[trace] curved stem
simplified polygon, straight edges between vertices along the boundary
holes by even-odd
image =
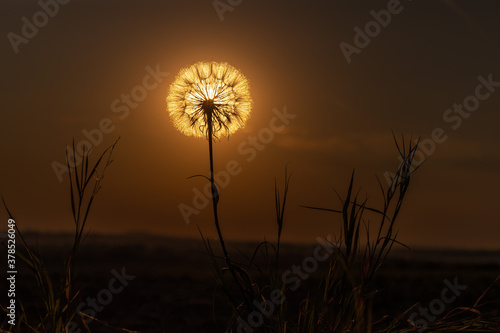
[[[234,269],[227,250],[225,244],[220,227],[218,217],[217,208],[219,196],[216,186],[214,182],[213,151],[213,138],[212,115],[212,109],[208,108],[207,113],[208,136],[209,146],[210,172],[210,178],[213,208],[215,224],[219,238],[220,243],[222,248],[225,260],[231,273],[241,292],[244,299],[245,304],[250,308],[250,304],[247,298],[245,290],[241,284],[238,278]]]
[[[212,116],[211,109],[208,113],[208,134],[209,148],[210,170],[210,178],[213,208],[215,223],[219,238],[222,248],[224,255],[228,265],[231,266],[229,257],[228,252],[225,246],[218,219],[217,207],[218,199],[218,193],[216,189],[214,181],[213,154],[213,141]]]

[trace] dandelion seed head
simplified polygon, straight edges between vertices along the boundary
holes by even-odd
[[[167,110],[173,123],[177,129],[185,135],[208,138],[208,124],[211,123],[214,137],[229,136],[244,126],[250,115],[252,104],[248,80],[235,68],[226,63],[208,62],[198,62],[191,66],[181,69],[171,86],[167,99]]]

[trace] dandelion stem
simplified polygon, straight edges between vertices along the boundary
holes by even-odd
[[[213,137],[212,114],[213,111],[212,107],[206,107],[205,110],[207,119],[208,133],[209,148],[210,170],[210,178],[211,188],[213,207],[214,217],[215,223],[223,253],[230,272],[238,286],[243,296],[245,303],[250,306],[246,296],[245,290],[241,284],[237,276],[230,259],[229,254],[226,248],[225,244],[220,227],[218,217],[217,208],[219,196],[216,186],[214,182],[213,151]]]
[[[225,258],[229,266],[230,264],[229,256],[225,246],[218,219],[217,207],[218,199],[218,192],[215,185],[214,181],[213,152],[213,139],[212,116],[212,111],[210,108],[207,113],[208,133],[209,148],[210,170],[210,177],[212,198],[214,215],[215,223],[219,238]]]

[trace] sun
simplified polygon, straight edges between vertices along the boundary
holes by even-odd
[[[209,133],[209,124],[211,124],[213,138],[218,138],[231,135],[244,125],[250,116],[252,105],[248,80],[235,68],[227,63],[207,62],[198,62],[191,66],[181,69],[171,86],[167,99],[167,110],[173,123],[177,129],[185,135],[198,137],[207,138]]]

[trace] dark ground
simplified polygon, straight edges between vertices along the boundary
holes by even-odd
[[[112,269],[121,272],[123,267],[127,275],[134,276],[122,290],[113,295],[109,303],[96,313],[96,317],[109,325],[144,332],[223,332],[229,313],[223,302],[223,295],[216,292],[212,269],[201,240],[179,240],[143,235],[113,236],[90,235],[77,257],[78,279],[81,283],[80,301],[84,301],[89,297],[95,298],[102,289],[108,289],[109,281],[114,277]],[[446,310],[459,306],[471,306],[500,273],[500,252],[474,251],[412,250],[396,249],[381,270],[375,283],[379,291],[372,307],[376,318],[386,315],[393,317],[400,314],[417,302],[427,306],[432,300],[440,297],[444,278],[453,281],[456,277],[460,284],[467,285],[467,289]],[[39,246],[46,264],[56,274],[62,271],[62,263],[69,247],[71,235],[37,235]],[[17,276],[18,298],[29,311],[33,311],[33,300],[38,293],[32,274],[22,269]],[[300,264],[304,258],[312,255],[314,246],[283,245],[280,267],[287,269],[296,264]],[[257,244],[238,243],[228,245],[235,255],[237,248],[250,255]],[[89,325],[93,332],[112,332],[112,329],[94,321]],[[313,291],[320,281],[314,277],[307,280],[307,286]],[[35,244],[35,235],[26,235],[30,243]],[[492,294],[498,299],[500,295],[497,287]],[[2,291],[2,306],[5,306],[6,296]],[[322,265],[315,276],[319,275],[326,265]],[[219,249],[217,241],[213,241],[214,248]]]

